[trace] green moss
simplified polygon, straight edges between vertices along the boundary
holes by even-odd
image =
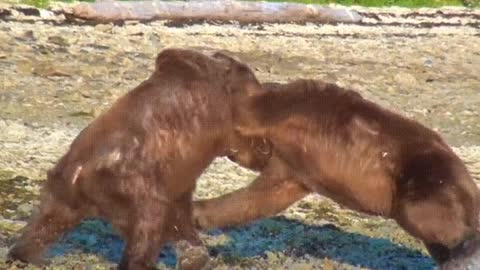
[[[36,7],[43,8],[47,7],[54,1],[50,0],[21,0],[19,1],[23,4],[31,5]],[[76,0],[60,0],[62,1],[57,1],[60,2],[72,3]],[[95,2],[95,0],[81,0],[78,2]]]
[[[349,6],[354,5],[372,7],[395,6],[406,7],[410,8],[427,7],[457,6],[478,7],[480,6],[480,0],[286,0],[267,0],[273,2],[290,2],[310,4],[321,4],[323,5],[333,3]],[[21,0],[21,3],[30,5],[42,8],[46,7],[53,1],[49,0]],[[95,0],[80,0],[80,2],[95,2]],[[59,2],[74,2],[74,0],[62,0]]]
[[[479,6],[480,2],[479,0],[417,0],[289,0],[285,1],[281,0],[268,0],[274,2],[291,2],[311,4],[325,4],[334,3],[347,6],[354,5],[372,7],[395,6],[406,7],[410,8],[427,7],[457,6]]]
[[[0,173],[0,198],[2,198],[0,201],[0,215],[7,218],[11,218],[18,214],[17,211],[18,206],[25,203],[31,203],[38,198],[38,188],[34,182],[34,181],[22,176],[17,176],[10,178],[12,174],[3,172],[4,173]],[[5,179],[4,176],[8,176],[9,178]]]
[[[48,6],[50,2],[50,0],[22,0],[21,3],[24,4],[30,5],[41,8],[44,8]]]

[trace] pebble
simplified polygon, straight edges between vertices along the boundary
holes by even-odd
[[[413,90],[417,84],[417,80],[412,74],[408,73],[399,73],[395,75],[394,79],[398,84],[404,88],[411,89]]]
[[[17,209],[17,214],[21,217],[28,217],[31,213],[33,209],[33,205],[30,203],[22,203],[24,204],[20,204]]]
[[[7,259],[8,249],[7,247],[0,247],[0,262],[2,262],[6,260]]]
[[[426,59],[424,62],[424,66],[429,68],[433,67],[433,61],[430,59]]]
[[[113,25],[111,24],[98,24],[93,28],[97,31],[102,32],[111,32],[111,31],[113,27]]]

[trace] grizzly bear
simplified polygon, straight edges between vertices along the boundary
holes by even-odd
[[[464,165],[439,134],[416,121],[404,117],[363,98],[359,93],[317,80],[298,80],[287,84],[267,83],[256,87],[250,86],[233,93],[233,117],[235,129],[243,136],[252,136],[266,139],[271,146],[271,157],[266,165],[256,166],[245,164],[233,154],[229,157],[241,165],[262,171],[260,176],[249,186],[218,198],[194,202],[194,217],[199,228],[210,228],[230,226],[273,215],[283,210],[309,193],[315,192],[330,198],[343,206],[365,213],[393,219],[410,234],[422,240],[433,258],[446,270],[451,261],[470,256],[474,252],[479,252],[480,238],[478,230],[479,191]],[[223,54],[219,57],[230,58]]]
[[[153,269],[160,250],[167,241],[183,240],[193,247],[202,245],[192,219],[192,195],[197,178],[215,157],[229,154],[233,151],[238,155],[242,155],[242,149],[264,144],[261,139],[242,139],[233,131],[231,93],[241,91],[245,87],[258,84],[254,74],[242,63],[183,49],[165,49],[157,55],[154,73],[137,87],[120,98],[107,110],[86,127],[74,140],[67,152],[48,173],[46,182],[42,190],[39,211],[34,214],[20,237],[9,252],[9,258],[40,265],[47,262],[41,258],[45,250],[63,233],[71,229],[84,218],[99,217],[110,221],[126,242],[119,268],[132,270]],[[201,269],[207,260],[201,255],[197,261],[186,259],[178,263],[180,269]],[[263,164],[270,157],[258,152],[258,158],[253,154],[248,155],[252,164]]]

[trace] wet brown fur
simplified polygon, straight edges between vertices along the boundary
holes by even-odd
[[[46,263],[41,257],[45,249],[63,233],[71,229],[85,217],[101,217],[110,221],[126,241],[126,246],[118,269],[154,269],[155,261],[165,241],[186,240],[193,246],[201,245],[197,232],[193,225],[191,201],[196,179],[215,157],[233,152],[242,156],[238,149],[260,146],[265,143],[260,139],[243,139],[236,136],[232,128],[232,114],[229,93],[259,82],[247,67],[242,68],[242,74],[236,74],[235,66],[241,63],[208,56],[194,51],[175,49],[166,49],[157,56],[155,72],[137,87],[116,101],[109,110],[98,117],[75,138],[68,151],[48,173],[48,178],[42,192],[41,202],[38,213],[33,216],[9,254],[9,258],[39,264]],[[250,154],[245,162],[261,166],[268,158],[261,160]],[[200,269],[200,264],[182,268]]]
[[[221,197],[194,203],[194,214],[198,225],[203,228],[225,227],[248,222],[255,219],[276,214],[311,192],[316,192],[331,198],[340,204],[355,210],[393,219],[410,234],[422,240],[435,260],[441,264],[470,249],[479,249],[479,237],[477,233],[479,194],[476,186],[463,163],[437,133],[415,121],[381,107],[363,98],[357,92],[341,88],[335,85],[313,80],[299,80],[288,84],[268,83],[234,93],[234,119],[236,128],[242,135],[268,138],[273,150],[271,161],[263,168],[260,176],[249,186]],[[249,166],[232,156],[240,165]]]

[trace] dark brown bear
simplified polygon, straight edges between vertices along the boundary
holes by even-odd
[[[77,136],[68,151],[48,173],[48,177],[42,192],[39,210],[32,218],[9,253],[9,258],[41,265],[44,261],[42,255],[47,247],[63,233],[71,229],[85,217],[101,217],[110,221],[126,241],[126,246],[118,269],[132,270],[153,269],[160,250],[166,241],[185,240],[192,246],[201,246],[197,232],[193,225],[191,201],[196,179],[216,156],[228,154],[237,149],[256,144],[256,140],[243,140],[233,134],[232,123],[231,99],[229,93],[258,83],[253,73],[234,67],[242,64],[188,50],[168,49],[161,52],[156,59],[156,69],[148,79],[114,103],[110,109],[96,119]],[[202,258],[196,262],[187,259],[179,264],[181,269],[200,269],[206,260]],[[254,155],[248,155],[252,164],[263,164],[261,160],[263,154],[259,153],[259,159],[255,159]],[[235,70],[243,70],[239,75]],[[257,140],[260,146],[263,141]]]
[[[463,163],[438,134],[415,121],[406,118],[364,99],[356,92],[344,89],[332,84],[311,80],[299,80],[288,84],[269,83],[255,87],[250,86],[235,93],[234,118],[236,128],[242,135],[266,138],[272,145],[272,157],[257,179],[250,186],[218,198],[196,202],[194,206],[194,214],[198,225],[203,228],[225,227],[276,214],[311,192],[322,194],[349,208],[366,213],[394,219],[407,232],[423,241],[433,258],[447,270],[455,259],[467,258],[474,252],[479,252],[480,238],[477,231],[478,217],[479,191]],[[245,166],[251,166],[232,155],[231,159]]]

